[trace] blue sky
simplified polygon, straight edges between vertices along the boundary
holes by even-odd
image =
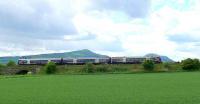
[[[62,52],[83,49],[89,49],[96,52],[113,56],[141,56],[150,53],[155,53],[168,56],[176,60],[180,60],[188,57],[195,58],[200,58],[200,1],[198,0],[0,0],[0,56],[6,56],[38,54],[43,53]]]

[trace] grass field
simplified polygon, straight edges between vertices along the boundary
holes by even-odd
[[[0,77],[0,104],[200,104],[200,72],[181,72],[179,73],[154,73],[132,74],[121,74],[87,75],[70,75],[34,76],[29,76],[23,77],[19,76],[13,77]]]

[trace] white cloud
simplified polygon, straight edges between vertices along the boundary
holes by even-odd
[[[99,52],[113,56],[140,56],[149,53],[156,53],[169,56],[175,60],[179,60],[188,57],[200,57],[199,49],[200,39],[199,35],[200,31],[199,29],[200,25],[199,19],[200,17],[200,2],[196,0],[186,1],[188,0],[151,0],[143,0],[139,1],[133,0],[112,0],[108,1],[104,0],[100,1],[94,0],[49,0],[39,1],[41,0],[31,0],[27,1],[23,0],[17,0],[13,2],[10,0],[0,1],[0,44],[1,56],[10,55],[18,55],[33,54],[49,52],[62,52],[66,50],[90,49]]]

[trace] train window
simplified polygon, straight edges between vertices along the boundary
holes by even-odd
[[[112,58],[112,63],[123,63],[123,58]]]
[[[27,64],[29,62],[26,60],[19,60],[18,63],[21,64]]]
[[[78,58],[77,63],[89,63],[92,62],[90,63],[95,63],[95,59],[79,59]]]
[[[109,61],[109,59],[99,59],[99,63],[108,63]]]
[[[134,62],[135,60],[135,58],[126,58],[126,62]]]
[[[144,59],[140,58],[126,58],[126,62],[129,63],[142,63],[140,62]]]
[[[47,64],[48,62],[48,60],[30,60],[30,64]]]
[[[63,59],[63,63],[73,63],[73,59]]]
[[[55,63],[57,64],[62,62],[61,61],[61,60],[52,60],[50,61]]]

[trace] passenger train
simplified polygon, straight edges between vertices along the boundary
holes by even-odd
[[[160,63],[162,62],[160,57],[109,57],[107,58],[50,58],[44,59],[46,58],[42,59],[19,59],[18,62],[19,65],[44,65],[48,63],[49,62],[53,62],[60,65],[71,64],[79,65],[88,63],[99,64],[140,64],[144,62],[146,60],[151,60],[155,63]]]

